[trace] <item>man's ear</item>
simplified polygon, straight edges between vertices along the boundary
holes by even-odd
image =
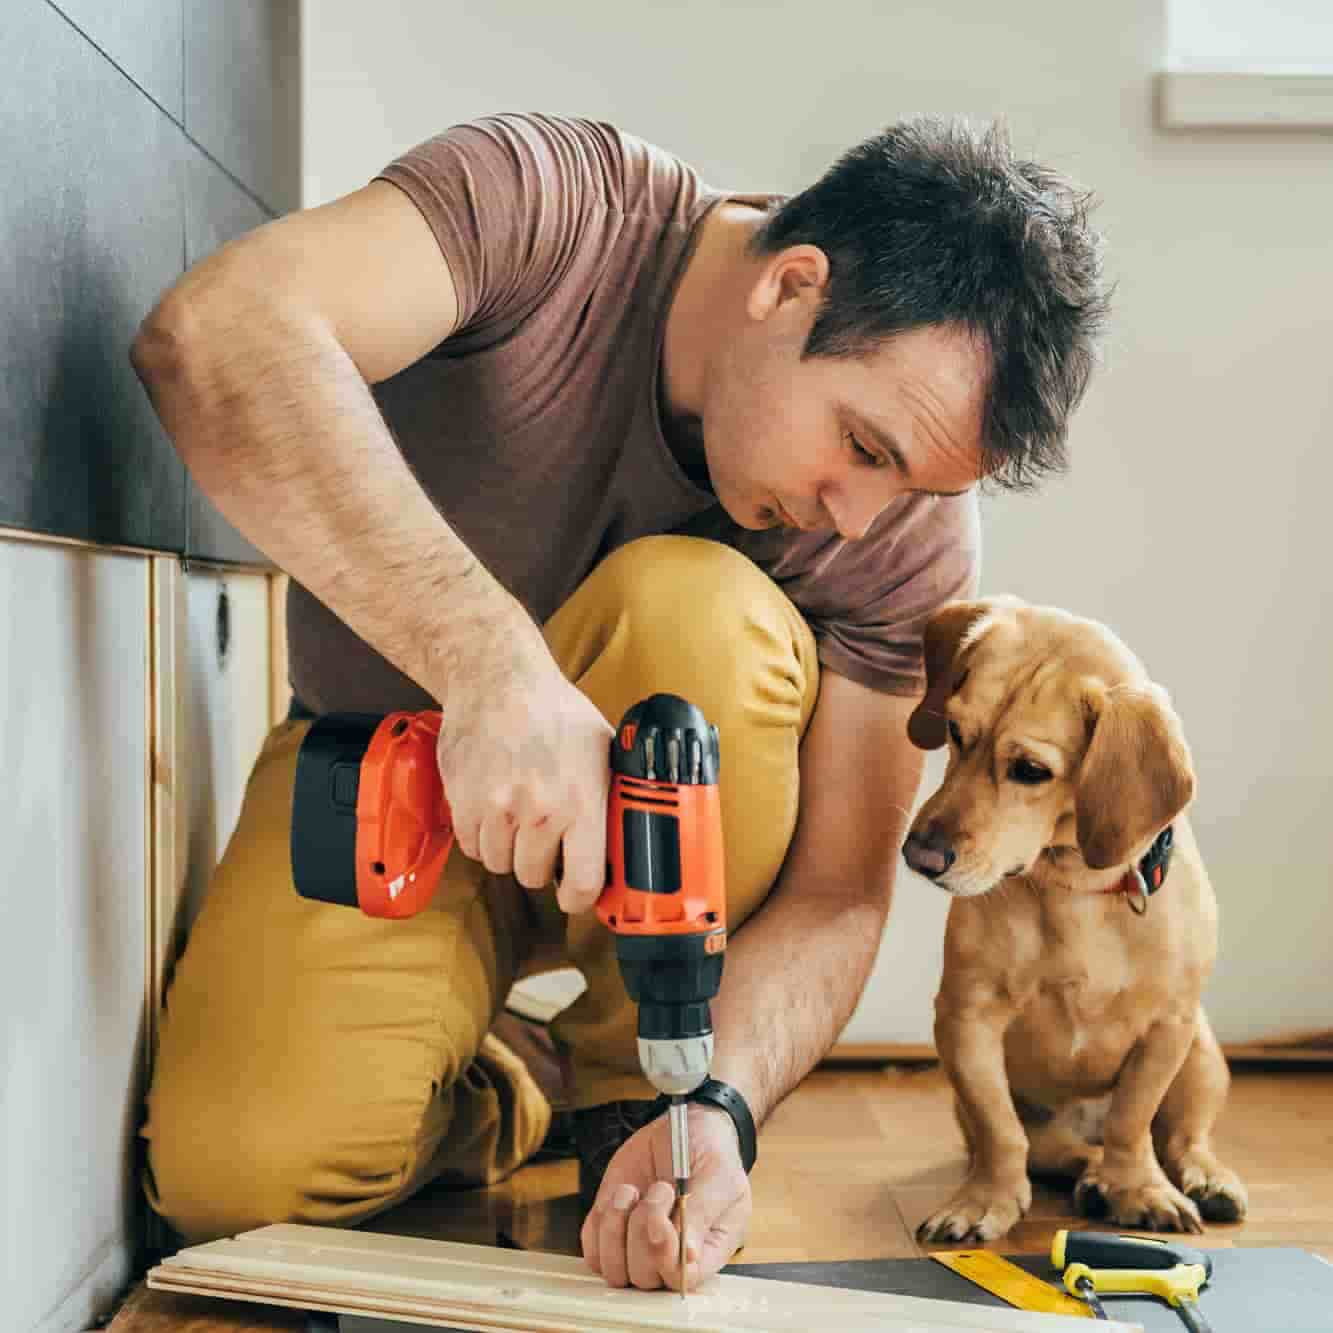
[[[1125,863],[1137,847],[1171,823],[1195,795],[1195,776],[1183,730],[1164,689],[1153,684],[1140,689],[1108,689],[1099,682],[1088,689],[1086,702],[1094,729],[1079,772],[1075,802],[1077,841],[1084,860],[1091,869],[1103,869]]]
[[[830,270],[828,258],[822,248],[803,242],[766,255],[757,280],[752,287],[747,302],[747,311],[752,319],[763,320],[792,300],[803,301],[817,307],[826,293]]]
[[[944,745],[947,737],[947,701],[955,689],[955,662],[961,640],[975,622],[995,608],[993,600],[983,600],[948,602],[935,611],[927,621],[923,635],[923,652],[927,683],[926,694],[910,715],[907,728],[909,740],[920,750],[934,750]]]

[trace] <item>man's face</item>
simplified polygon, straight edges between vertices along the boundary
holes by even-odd
[[[705,390],[701,424],[711,484],[722,505],[739,525],[753,530],[784,525],[810,530],[835,530],[850,540],[864,535],[877,515],[896,498],[914,491],[957,493],[972,487],[982,475],[981,427],[987,356],[963,331],[945,327],[928,327],[897,336],[864,357],[800,357],[817,305],[817,292],[780,301],[763,319],[751,320],[724,349]]]

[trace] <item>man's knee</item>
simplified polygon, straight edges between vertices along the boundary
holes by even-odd
[[[744,555],[721,543],[682,535],[643,538],[619,549],[594,572],[586,586],[592,595],[611,604],[634,643],[633,653],[666,662],[695,663],[713,674],[727,677],[729,689],[748,680],[757,686],[776,677],[812,699],[818,673],[813,635],[799,612],[773,580]]]
[[[653,611],[665,605],[693,611],[692,621],[719,614],[727,621],[745,614],[786,614],[791,604],[774,582],[747,557],[723,543],[695,537],[664,535],[638,539],[616,550],[590,577],[611,583],[617,601],[628,608],[644,607]]]

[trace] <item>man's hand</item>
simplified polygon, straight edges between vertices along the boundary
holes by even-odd
[[[611,1159],[594,1205],[582,1227],[581,1240],[585,1261],[613,1287],[633,1286],[643,1289],[678,1286],[679,1252],[672,1212],[674,1196],[669,1120],[665,1114],[637,1131]],[[690,1290],[720,1271],[744,1242],[752,1210],[751,1186],[741,1162],[736,1130],[725,1111],[693,1104],[688,1108],[692,1175],[687,1209],[686,1282]]]
[[[606,812],[609,783],[609,754],[613,731],[594,705],[563,676],[537,635],[534,652],[510,642],[502,670],[478,672],[476,690],[450,689],[443,706],[437,758],[461,851],[497,874],[513,873],[521,884],[536,891],[552,883],[562,857],[558,901],[564,912],[577,913],[594,906],[604,886],[606,861]]]

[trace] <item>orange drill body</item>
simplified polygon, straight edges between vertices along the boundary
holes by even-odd
[[[617,935],[661,935],[708,934],[716,939],[711,952],[725,949],[725,885],[719,792],[716,785],[696,786],[647,781],[614,773],[608,799],[607,883],[595,909],[599,918]]]

